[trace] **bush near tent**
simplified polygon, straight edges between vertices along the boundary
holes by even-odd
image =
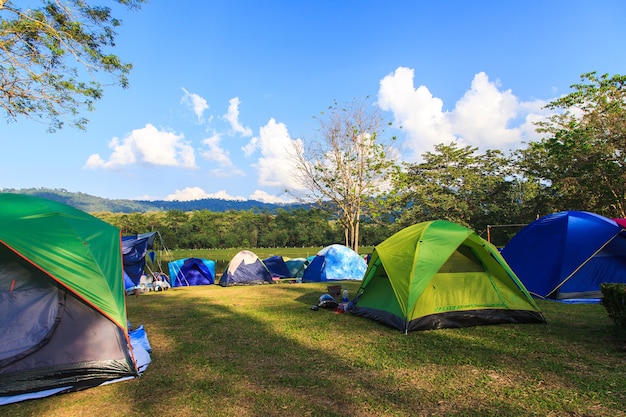
[[[219,281],[219,285],[224,287],[238,285],[256,285],[260,284],[273,283],[272,277],[267,268],[257,255],[250,251],[242,250],[236,254],[229,263]]]
[[[215,278],[215,262],[216,261],[198,258],[184,258],[167,263],[170,274],[171,287],[206,285],[214,284]]]
[[[319,251],[313,258],[304,271],[303,278],[303,282],[321,282],[339,280],[362,280],[367,267],[366,261],[355,251],[343,245],[334,244],[326,247]]]
[[[594,213],[574,211],[564,211],[542,217],[528,225],[517,233],[502,250],[502,255],[527,289],[533,296],[565,302],[599,302],[602,283],[626,283],[626,231],[614,221]]]
[[[32,196],[1,193],[0,198],[0,349],[0,404],[4,404],[97,386],[107,382],[138,376],[139,371],[135,364],[139,354],[134,355],[127,324],[120,230],[88,214],[67,205]]]
[[[352,313],[375,320],[408,333],[408,331],[507,323],[536,323],[545,321],[536,304],[495,247],[467,228],[451,222],[439,220],[421,223],[403,229],[375,247],[365,276],[355,298],[350,304],[349,309]]]

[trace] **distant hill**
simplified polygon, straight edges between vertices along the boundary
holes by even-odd
[[[243,211],[275,212],[278,208],[291,209],[299,207],[309,207],[301,204],[274,204],[251,200],[239,201],[216,199],[207,199],[188,201],[168,201],[162,200],[150,201],[115,199],[108,199],[77,192],[72,192],[62,189],[32,188],[28,189],[17,189],[3,188],[1,192],[32,195],[63,203],[90,213],[100,212],[123,213],[131,213],[157,211],[179,210],[185,212],[197,210],[207,210],[217,212],[222,212],[230,210]]]

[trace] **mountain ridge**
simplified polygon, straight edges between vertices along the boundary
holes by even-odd
[[[302,208],[310,208],[306,204],[279,204],[269,203],[253,200],[240,200],[206,199],[186,201],[146,200],[110,199],[95,196],[80,192],[71,192],[64,189],[34,188],[21,189],[7,188],[1,188],[0,192],[31,195],[63,203],[89,213],[100,212],[123,213],[134,213],[139,212],[179,210],[185,212],[199,210],[207,210],[217,212],[222,212],[230,210],[243,211],[275,212],[280,208],[287,209]]]

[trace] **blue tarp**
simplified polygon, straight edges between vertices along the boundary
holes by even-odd
[[[334,244],[326,247],[319,251],[304,271],[303,278],[303,282],[314,282],[338,280],[362,280],[367,268],[367,263],[360,255],[350,248],[338,244]]]
[[[531,294],[537,297],[559,300],[586,300],[596,302],[601,295],[600,284],[606,282],[626,283],[626,232],[615,221],[593,213],[573,211],[565,211],[543,217],[528,225],[515,235],[501,252],[507,262]]]
[[[151,232],[143,234],[124,236],[122,238],[122,250],[124,270],[134,284],[136,286],[140,284],[141,275],[143,274],[146,263],[146,259],[145,258],[148,252],[148,249],[152,249],[157,232]]]

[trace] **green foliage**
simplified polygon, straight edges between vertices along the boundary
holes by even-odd
[[[526,184],[514,175],[514,166],[512,160],[499,151],[489,150],[482,154],[477,152],[477,148],[469,146],[461,148],[455,143],[435,145],[435,152],[426,152],[423,156],[424,162],[412,164],[405,164],[405,169],[395,175],[395,204],[405,209],[399,213],[401,224],[408,225],[429,220],[443,219],[471,227],[477,230],[484,230],[488,224],[501,224],[517,222],[524,214]]]
[[[546,135],[540,142],[530,143],[527,149],[521,151],[519,165],[527,177],[547,185],[544,196],[552,211],[577,209],[594,212],[609,217],[626,217],[626,76],[618,75],[611,76],[607,75],[597,76],[594,71],[581,76],[582,83],[572,85],[573,92],[548,104],[547,108],[556,112],[547,122],[539,123],[538,130]]]
[[[105,73],[112,77],[114,83],[124,87],[128,85],[128,75],[133,65],[122,62],[119,57],[108,52],[115,44],[115,29],[121,22],[112,16],[110,7],[92,6],[83,0],[41,1],[41,7],[24,8],[12,0],[0,1],[0,107],[4,110],[8,121],[14,121],[20,116],[49,120],[49,130],[54,131],[62,127],[69,117],[71,126],[84,129],[88,119],[80,116],[81,107],[91,111],[95,101],[102,97],[103,89],[99,74]],[[139,8],[146,0],[116,0],[121,4],[133,9]]]
[[[341,243],[343,236],[342,231],[338,229],[335,222],[329,220],[323,210],[298,208],[294,210],[279,209],[276,214],[266,212],[240,211],[230,210],[223,212],[215,212],[204,210],[189,212],[174,210],[163,212],[131,213],[132,214],[94,213],[97,217],[121,229],[123,235],[127,235],[159,231],[166,246],[170,249],[256,248],[261,247],[271,248],[290,247],[323,247],[333,243]],[[364,244],[372,246],[379,243],[390,235],[390,229],[367,223],[364,227]]]
[[[615,323],[618,327],[626,329],[626,284],[604,283],[601,284],[602,298],[602,304],[606,310],[609,316]]]

